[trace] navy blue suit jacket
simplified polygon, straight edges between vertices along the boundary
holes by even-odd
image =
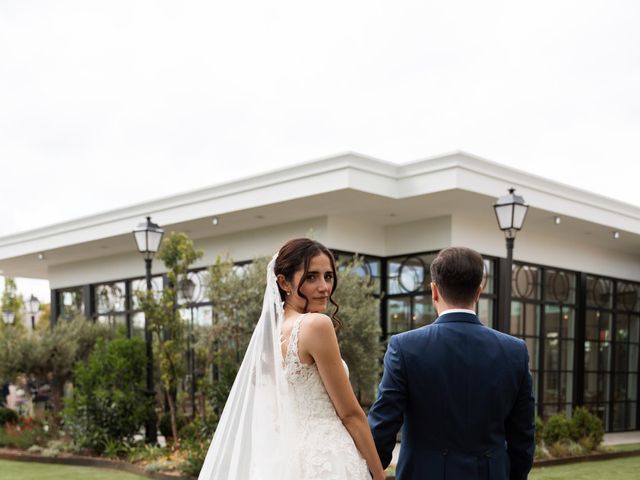
[[[401,451],[396,471],[396,480],[446,479],[451,480],[515,480],[526,479],[533,462],[534,442],[534,404],[526,344],[521,340],[483,326],[475,314],[453,312],[442,315],[431,325],[391,337],[384,359],[384,371],[377,398],[369,413],[369,422],[380,458],[385,467],[389,465],[397,434],[402,425]]]

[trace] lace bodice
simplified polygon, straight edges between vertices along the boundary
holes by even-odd
[[[287,351],[284,360],[285,376],[292,393],[298,430],[301,436],[301,444],[299,450],[303,456],[300,462],[305,480],[319,480],[370,479],[366,464],[356,448],[351,437],[339,418],[323,383],[316,364],[305,365],[300,361],[298,347],[298,336],[304,315],[300,315],[295,321],[289,338]],[[342,362],[348,374],[346,363]]]

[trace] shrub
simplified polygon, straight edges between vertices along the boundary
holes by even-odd
[[[0,407],[0,428],[6,424],[16,424],[19,418],[18,414],[13,410],[9,408]]]
[[[203,440],[208,441],[212,438],[218,423],[218,416],[213,413],[204,418],[198,417],[180,429],[180,439],[197,440]]]
[[[549,419],[544,426],[542,435],[545,443],[549,446],[551,446],[557,442],[568,440],[572,439],[572,421],[564,414],[558,414],[549,418]]]
[[[186,454],[186,458],[179,466],[180,471],[186,475],[194,477],[197,477],[203,465],[209,446],[209,439],[200,440],[188,439],[182,445],[182,449]]]
[[[172,439],[173,435],[171,423],[171,416],[169,412],[166,412],[160,417],[159,422],[159,429],[162,435],[167,439]],[[179,432],[188,424],[187,418],[180,414],[176,416],[176,420],[177,428]]]
[[[143,341],[138,338],[129,339],[120,338],[107,343],[100,338],[86,365],[78,364],[75,370],[75,386],[73,396],[67,403],[64,413],[65,429],[81,447],[88,448],[97,453],[102,453],[106,446],[132,439],[152,413],[152,405],[145,393],[145,347]]]
[[[599,446],[604,437],[604,430],[602,420],[591,413],[584,407],[577,407],[574,411],[571,421],[572,427],[572,439],[577,442],[580,442],[582,446],[589,450],[593,450]]]
[[[0,447],[5,447],[21,449],[27,449],[34,445],[45,445],[48,439],[48,435],[41,423],[28,417],[24,417],[19,419],[15,424],[7,423],[4,429],[0,429]]]
[[[535,442],[536,446],[540,446],[542,444],[543,438],[543,433],[544,425],[542,420],[539,416],[535,416]]]

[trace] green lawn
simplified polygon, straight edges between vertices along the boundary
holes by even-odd
[[[558,466],[534,468],[529,476],[529,480],[561,480],[565,479],[576,480],[601,480],[605,479],[626,480],[636,480],[639,478],[640,466],[640,457],[631,457],[629,458],[601,461],[584,462]]]
[[[0,460],[0,480],[111,480],[146,480],[146,477],[135,475],[128,473],[115,470],[76,466],[58,465]]]

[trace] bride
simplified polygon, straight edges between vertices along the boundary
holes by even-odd
[[[347,366],[341,358],[335,330],[340,327],[340,320],[335,316],[338,306],[332,298],[337,285],[335,262],[331,252],[319,242],[303,238],[288,241],[273,258],[267,269],[267,283],[261,315],[234,383],[199,476],[199,480],[323,480],[382,480],[385,476],[363,411],[357,401],[349,382]],[[336,307],[331,318],[323,314],[329,302]]]

